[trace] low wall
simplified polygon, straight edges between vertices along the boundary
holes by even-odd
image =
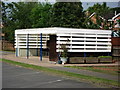
[[[91,57],[84,57],[86,58],[82,57],[70,57],[69,60],[70,65],[71,64],[84,63],[109,63],[113,62],[112,59],[113,58],[105,58]]]

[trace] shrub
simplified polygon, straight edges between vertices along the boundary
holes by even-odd
[[[100,56],[97,58],[112,58],[112,56]]]

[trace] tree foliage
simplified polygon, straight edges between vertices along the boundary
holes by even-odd
[[[48,3],[44,4],[45,3],[42,4],[40,3],[38,4],[32,9],[30,19],[31,17],[32,27],[32,28],[36,28],[49,27],[51,26],[50,19],[51,21],[50,17],[51,19],[51,9],[52,5]]]
[[[80,2],[58,2],[54,4],[52,10],[52,14],[53,12],[52,17],[52,26],[57,27],[65,27],[78,28],[82,27],[82,20],[83,14],[82,10],[83,12],[82,3]]]
[[[83,28],[92,29],[99,29],[100,28],[98,24],[95,24],[88,18],[87,17],[83,23]]]
[[[106,2],[102,2],[104,3],[102,4],[97,3],[93,5],[93,6],[88,8],[87,11],[89,11],[90,14],[94,13],[94,12],[99,15],[102,16],[103,16],[109,12],[110,8],[108,6],[107,8]]]
[[[49,12],[48,14],[51,5],[49,4],[45,4],[34,2],[20,2],[4,3],[2,1],[2,21],[4,26],[2,30],[3,30],[3,33],[5,33],[5,39],[9,41],[14,41],[14,31],[17,29],[24,29],[28,28],[41,27],[45,27],[50,26],[46,23],[49,23],[46,21],[49,21],[49,16],[50,18]]]
[[[84,28],[91,28],[96,29],[100,29],[102,23],[104,23],[104,27],[103,25],[104,29],[108,29],[107,22],[102,18],[107,15],[108,12],[110,12],[110,8],[108,6],[107,8],[106,2],[102,2],[104,3],[102,4],[97,3],[93,5],[93,6],[88,8],[87,10],[88,14],[88,18],[87,16],[84,22],[84,26],[83,24]],[[89,16],[93,14],[94,13],[95,13],[96,23],[96,24],[92,22],[91,21],[89,17]]]
[[[28,2],[21,2],[3,3],[2,1],[2,21],[4,26],[3,29],[3,33],[5,33],[5,39],[9,41],[14,41],[14,31],[17,29],[35,28],[52,27],[64,27],[79,28],[83,27],[82,24],[83,20],[83,12],[82,3],[80,2],[65,2],[67,3],[58,2],[53,5],[49,4],[51,3],[46,3]]]

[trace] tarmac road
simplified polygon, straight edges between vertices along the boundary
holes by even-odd
[[[75,81],[76,80],[71,80],[67,78],[58,76],[54,76],[46,73],[34,70],[28,69],[21,67],[16,66],[4,63],[2,63],[2,88],[96,88],[98,87],[91,84],[83,82]]]

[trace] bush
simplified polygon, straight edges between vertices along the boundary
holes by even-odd
[[[100,56],[97,58],[112,58],[112,56]]]

